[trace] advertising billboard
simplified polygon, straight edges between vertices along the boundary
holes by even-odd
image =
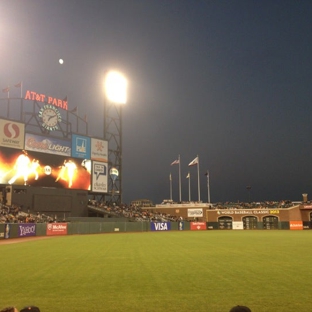
[[[25,185],[44,187],[52,187],[88,190],[90,188],[91,174],[85,165],[87,160],[83,160],[71,157],[52,154],[46,154],[39,152],[12,149],[10,148],[1,148],[0,153],[0,183],[4,184]]]
[[[100,162],[96,161],[92,161],[92,185],[91,189],[93,192],[106,193],[107,193],[108,176],[107,174],[108,170],[107,167],[107,163]]]
[[[151,231],[167,231],[171,229],[171,223],[169,222],[152,222],[150,223],[151,227]]]
[[[46,235],[50,236],[53,235],[67,235],[67,223],[48,223],[47,226],[46,231]]]
[[[26,126],[22,123],[11,121],[0,119],[0,146],[18,149],[23,149],[24,147],[25,127]]]
[[[206,223],[204,222],[190,222],[190,230],[206,230]]]
[[[108,162],[108,142],[103,140],[92,138],[91,139],[91,159],[97,161],[104,162]]]
[[[35,236],[36,234],[36,224],[32,223],[25,223],[23,224],[19,224],[18,227],[18,237],[24,237]]]
[[[243,222],[244,221],[233,221],[232,224],[232,229],[235,230],[242,230],[244,229]]]
[[[67,156],[71,156],[71,141],[67,141],[59,138],[53,138],[27,133],[25,135],[25,149],[29,151],[33,151],[38,152],[52,154]]]
[[[88,137],[83,136],[74,134],[72,136],[72,157],[87,159],[90,159],[91,157],[91,139]]]
[[[303,221],[290,221],[289,224],[290,226],[290,230],[303,230]]]
[[[203,217],[203,209],[201,208],[197,208],[193,209],[187,209],[187,215],[188,217],[192,217],[196,218],[199,217]]]

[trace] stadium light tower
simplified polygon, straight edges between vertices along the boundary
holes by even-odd
[[[127,89],[128,83],[126,78],[120,73],[116,71],[108,71],[105,77],[105,90],[104,113],[104,138],[108,143],[108,194],[105,200],[111,203],[121,204],[122,200],[122,180],[123,176],[122,167],[122,107],[127,101]],[[114,179],[109,175],[111,168],[118,169],[118,179]]]

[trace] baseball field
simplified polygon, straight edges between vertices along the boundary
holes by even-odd
[[[312,311],[312,247],[312,231],[297,231],[281,230],[269,231],[254,231],[189,231],[103,234],[97,235],[76,235],[27,240],[21,239],[10,244],[0,241],[1,271],[0,309],[6,306],[15,306],[19,309],[27,305],[37,305],[43,312],[62,311],[174,311],[200,311],[229,311],[233,305],[247,305],[253,312],[300,311]]]

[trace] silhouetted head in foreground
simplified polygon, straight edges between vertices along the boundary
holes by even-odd
[[[17,308],[13,307],[5,307],[7,308],[3,308],[0,312],[18,312]]]
[[[40,312],[40,309],[36,306],[28,306],[24,307],[24,308],[19,311],[21,312]]]
[[[232,308],[231,309],[229,312],[251,312],[251,309],[246,306],[242,306],[238,305],[239,306],[235,306]]]

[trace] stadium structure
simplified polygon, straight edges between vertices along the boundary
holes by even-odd
[[[59,99],[36,92],[28,90],[19,98],[10,98],[6,88],[8,97],[0,99],[1,110],[0,116],[0,203],[8,206],[15,205],[30,213],[52,216],[59,220],[66,220],[73,218],[105,216],[105,211],[88,204],[89,200],[103,203],[119,205],[122,201],[122,166],[121,125],[121,106],[108,101],[104,102],[103,131],[103,138],[92,137],[88,135],[88,122],[86,116],[80,118],[76,107],[69,109],[67,98]],[[302,202],[282,206],[266,205],[259,207],[218,206],[208,203],[176,203],[166,202],[148,207],[149,200],[138,200],[132,204],[142,206],[153,214],[163,214],[189,222],[184,229],[312,229],[312,202],[307,199],[308,194],[303,194]],[[133,227],[137,230],[148,229],[139,223]],[[159,230],[171,228],[165,220]],[[110,226],[109,230],[120,229],[120,226]],[[157,229],[152,221],[150,229]],[[179,228],[173,221],[172,229]]]
[[[121,118],[120,109],[112,103],[104,103],[103,138],[92,137],[88,136],[88,122],[86,116],[82,117],[78,116],[77,107],[69,109],[67,98],[59,99],[38,92],[27,90],[24,95],[19,98],[9,98],[9,88],[3,90],[8,96],[0,99],[1,110],[0,115],[0,157],[1,161],[0,170],[0,199],[2,204],[21,206],[24,211],[56,216],[57,218],[78,217],[86,217],[93,213],[88,209],[88,200],[92,198],[100,201],[119,204],[122,200],[121,135],[119,125]]]

